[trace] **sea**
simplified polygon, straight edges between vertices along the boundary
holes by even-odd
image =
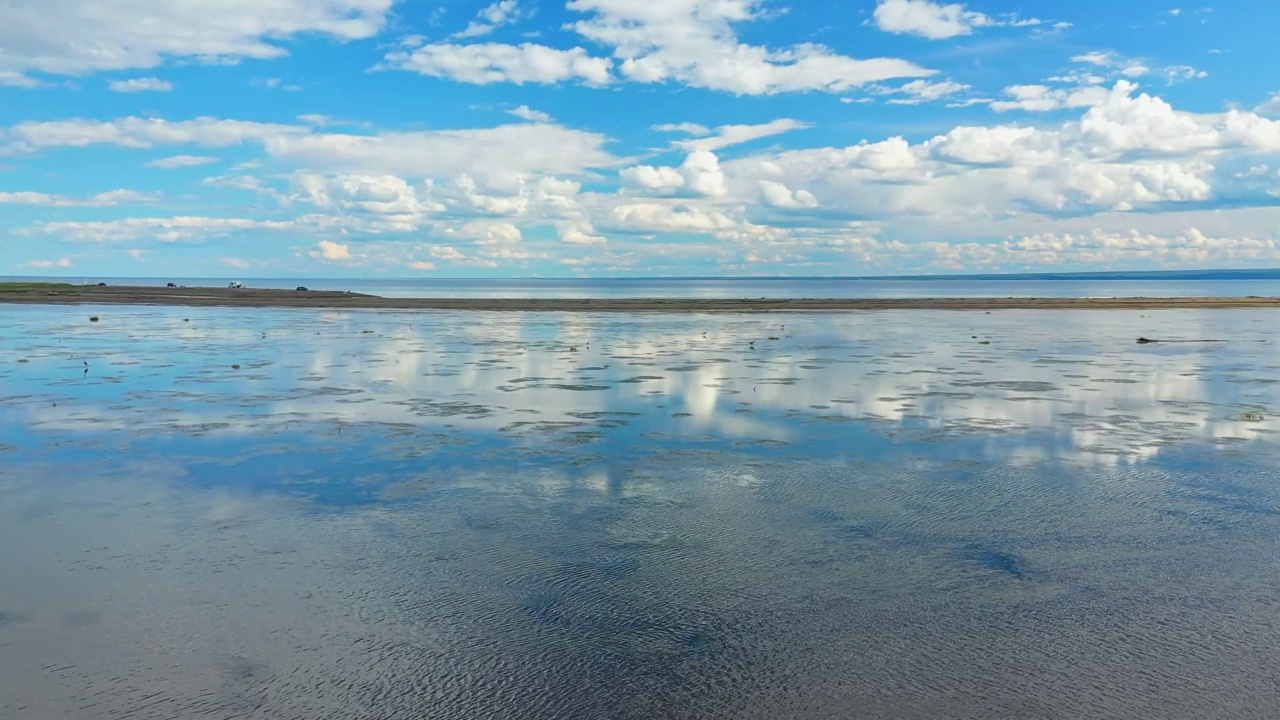
[[[1280,713],[1280,314],[1271,309],[1056,310],[601,314],[128,306],[0,306],[0,718],[7,720],[232,718],[333,720],[620,719],[1275,719]],[[388,295],[778,297],[1278,295],[1274,279],[1075,280],[365,281],[276,281]]]

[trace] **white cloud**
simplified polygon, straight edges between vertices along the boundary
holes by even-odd
[[[104,207],[124,205],[152,203],[159,199],[158,194],[119,189],[84,197],[75,197],[27,191],[15,192],[0,192],[0,204],[15,204],[54,207]]]
[[[1039,112],[1068,108],[1092,107],[1105,101],[1111,91],[1103,86],[1089,85],[1071,88],[1054,88],[1044,85],[1017,85],[1006,88],[1003,93],[1010,99],[991,101],[989,107],[998,112],[1017,110]]]
[[[1132,96],[1133,86],[1121,82],[1101,105],[1091,108],[1078,120],[1047,129],[1009,125],[960,127],[914,146],[900,138],[839,148],[819,148],[752,155],[720,164],[729,198],[741,201],[748,210],[753,198],[762,198],[765,206],[789,207],[797,203],[789,201],[784,188],[798,201],[798,191],[807,191],[824,210],[881,218],[998,218],[1050,213],[1094,213],[1111,209],[1125,210],[1162,203],[1203,201],[1214,197],[1215,186],[1226,182],[1216,165],[1229,156],[1243,157],[1280,152],[1280,123],[1238,111],[1205,115],[1178,112],[1162,100],[1146,95]]]
[[[624,183],[634,187],[663,192],[674,190],[683,186],[685,181],[683,176],[676,168],[667,166],[653,166],[641,165],[620,170],[620,176]]]
[[[304,0],[185,0],[181,2],[154,2],[150,0],[101,0],[90,4],[79,0],[44,0],[37,6],[19,2],[0,2],[0,74],[23,77],[31,71],[64,75],[81,75],[97,71],[157,67],[167,58],[183,58],[203,62],[278,57],[287,53],[277,42],[301,33],[319,33],[342,41],[370,37],[379,31],[394,0],[329,0],[321,4]]]
[[[476,37],[488,34],[500,27],[514,22],[520,18],[520,14],[517,0],[499,0],[479,11],[476,19],[469,23],[465,29],[453,34],[453,38],[463,38]]]
[[[173,217],[137,217],[106,221],[61,221],[45,222],[19,232],[25,235],[53,235],[72,241],[101,242],[151,240],[163,242],[196,241],[246,230],[273,230],[277,231],[310,230],[327,225],[323,219],[308,217],[282,221],[194,216],[177,216]]]
[[[568,26],[590,41],[612,48],[622,76],[634,82],[649,83],[676,81],[686,85],[747,95],[813,90],[840,92],[855,86],[897,77],[924,77],[934,73],[905,60],[893,58],[858,59],[838,54],[824,46],[808,43],[774,49],[740,42],[733,24],[766,18],[757,0],[676,0],[658,3],[639,0],[570,0],[566,7],[589,16]]]
[[[609,58],[592,57],[581,47],[563,50],[532,43],[514,45],[495,43],[460,44],[437,43],[425,45],[413,51],[397,51],[389,54],[386,59],[389,67],[476,84],[487,84],[499,82],[553,84],[577,80],[589,85],[604,85],[610,83],[612,62]]]
[[[698,136],[710,134],[711,130],[707,127],[700,124],[687,122],[681,123],[670,123],[655,125],[650,129],[661,132],[672,132]]]
[[[351,230],[367,232],[415,231],[433,214],[445,210],[445,206],[434,200],[430,183],[415,185],[395,175],[358,175],[346,174],[331,176],[299,171],[291,177],[291,199],[308,203],[323,211],[342,214]]]
[[[110,89],[115,92],[128,93],[151,91],[166,92],[174,90],[174,86],[171,82],[152,77],[145,77],[125,80],[113,80],[109,82]]]
[[[716,155],[708,150],[701,149],[692,151],[678,170],[684,178],[686,187],[695,194],[713,197],[718,197],[726,195],[725,177]]]
[[[970,89],[969,85],[956,82],[950,80],[935,82],[924,80],[914,80],[896,88],[885,89],[888,93],[907,95],[903,98],[895,98],[888,101],[892,104],[898,104],[911,105],[940,100],[962,91]]]
[[[588,222],[579,220],[562,222],[557,225],[557,230],[560,238],[564,243],[580,245],[594,245],[606,243],[606,238],[596,232],[593,226]]]
[[[456,262],[466,260],[466,256],[455,248],[451,246],[432,246],[429,251],[432,256],[438,259],[451,262]]]
[[[328,240],[321,240],[316,243],[317,249],[310,252],[313,257],[330,261],[349,261],[353,259],[349,245]]]
[[[170,169],[196,166],[218,162],[220,158],[209,156],[183,155],[177,155],[154,160],[147,163],[148,166],[166,169]]]
[[[632,187],[664,194],[683,189],[694,195],[717,197],[727,194],[725,178],[716,155],[708,149],[697,149],[692,151],[678,168],[667,166],[637,166],[624,169],[620,173],[623,182]]]
[[[873,14],[873,18],[878,28],[884,31],[899,34],[912,34],[931,39],[943,39],[972,33],[975,28],[994,24],[994,20],[982,13],[968,10],[960,3],[943,5],[926,0],[880,0]]]
[[[689,151],[702,150],[716,150],[762,138],[809,127],[809,123],[787,118],[782,118],[765,123],[752,125],[748,124],[724,125],[715,128],[714,133],[705,137],[676,141],[673,145]]]
[[[1269,117],[1280,117],[1280,90],[1272,94],[1269,98],[1255,108],[1253,112]]]
[[[643,202],[621,203],[612,209],[612,220],[620,227],[632,230],[667,232],[711,232],[735,229],[740,223],[730,218],[722,212],[681,203],[666,202],[652,200]]]
[[[159,145],[192,144],[214,147],[236,145],[248,140],[263,140],[293,134],[305,134],[311,131],[306,127],[204,117],[182,121],[170,121],[154,118],[127,117],[111,121],[75,119],[41,122],[28,121],[12,126],[0,139],[7,140],[6,147],[0,145],[0,152],[28,152],[57,147],[80,147],[98,144],[109,144],[135,148],[147,148]]]
[[[455,230],[456,234],[475,241],[479,244],[506,244],[520,242],[524,237],[519,227],[509,221],[499,220],[477,220],[466,223]]]
[[[1113,51],[1092,51],[1087,53],[1074,56],[1071,58],[1072,62],[1092,64],[1102,66],[1112,66],[1117,64],[1121,61]]]
[[[34,260],[27,263],[28,267],[39,268],[65,268],[72,267],[73,264],[70,258],[64,257],[56,260]]]
[[[412,261],[520,268],[539,260],[559,260],[569,245],[599,245],[591,254],[605,268],[649,261],[677,269],[689,256],[742,263],[748,258],[865,258],[857,261],[941,268],[969,261],[976,268],[1010,267],[1006,262],[1045,263],[1051,251],[1070,258],[1175,264],[1218,249],[1245,262],[1262,262],[1277,232],[1275,216],[1236,228],[1204,211],[1175,228],[1160,225],[1175,206],[1213,201],[1250,203],[1280,189],[1280,177],[1264,170],[1280,152],[1280,123],[1251,112],[1187,113],[1120,80],[1112,88],[1089,86],[1098,94],[1074,118],[1041,127],[1010,124],[959,127],[915,143],[899,137],[832,147],[757,150],[722,159],[721,148],[804,126],[790,119],[755,125],[669,125],[661,129],[702,136],[678,139],[689,152],[680,164],[619,167],[619,159],[602,150],[609,138],[538,121],[481,129],[350,134],[325,132],[311,125],[280,125],[205,118],[177,122],[140,118],[24,123],[0,132],[0,153],[104,143],[125,147],[241,145],[261,153],[262,170],[245,177],[262,196],[282,203],[274,219],[188,217],[42,223],[13,231],[19,236],[46,235],[74,241],[193,242],[219,237],[302,235],[344,245],[350,235],[368,236],[349,246],[350,262],[405,269]],[[1148,255],[1117,249],[1134,230]],[[407,244],[397,254],[378,250],[377,235]],[[26,196],[48,204],[86,199]],[[1146,236],[1162,237],[1170,250],[1158,250]],[[947,228],[950,241],[934,244],[940,227]],[[1193,226],[1214,243],[1185,235]],[[1029,102],[1055,88],[1021,94]],[[314,245],[298,251],[303,256],[324,251]],[[1111,241],[1093,240],[1095,228]]]
[[[760,185],[763,201],[771,207],[786,208],[813,208],[819,204],[813,194],[806,190],[793,191],[782,183],[770,180],[761,180]]]
[[[1146,76],[1159,76],[1170,84],[1195,79],[1202,79],[1208,77],[1208,73],[1188,65],[1176,65],[1152,67],[1148,61],[1124,57],[1114,51],[1094,51],[1071,57],[1072,62],[1090,65],[1108,70],[1115,76],[1121,76],[1127,78],[1138,78]]]
[[[82,119],[19,123],[0,135],[0,154],[26,152],[59,147],[82,147],[102,143],[133,148],[188,144],[210,147],[222,147],[252,142],[260,144],[267,155],[275,159],[333,173],[455,178],[467,172],[481,178],[535,173],[574,174],[616,163],[616,159],[602,148],[608,139],[600,134],[541,123],[517,123],[490,128],[359,134],[317,132],[313,126],[263,123],[202,117],[181,122],[153,118],[125,117],[107,122]]]
[[[554,120],[548,113],[532,109],[526,105],[522,105],[507,111],[511,115],[525,119],[534,122],[545,123],[549,123]]]
[[[758,95],[811,90],[842,92],[852,87],[889,79],[930,76],[935,72],[898,58],[859,59],[837,54],[825,46],[807,43],[773,49],[740,42],[733,24],[766,18],[758,0],[669,0],[661,3],[638,0],[569,0],[566,7],[588,16],[565,26],[590,42],[611,49],[613,58],[591,56],[582,46],[566,50],[528,43],[513,45],[490,43],[467,44],[435,43],[387,54],[387,66],[477,84],[500,82],[527,83],[559,83],[573,80],[600,87],[613,81],[614,61],[623,80],[642,83],[678,82],[686,85],[747,95]]]

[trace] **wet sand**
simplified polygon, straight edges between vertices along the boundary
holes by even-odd
[[[526,311],[566,311],[761,312],[790,310],[859,311],[912,309],[943,310],[1065,309],[1280,308],[1279,297],[1131,297],[1097,298],[1041,297],[857,298],[738,299],[714,298],[601,298],[582,299],[552,298],[392,298],[350,292],[188,287],[170,288],[139,286],[31,286],[7,289],[0,283],[0,303],[31,304],[138,304],[188,306],[273,307],[426,310]]]

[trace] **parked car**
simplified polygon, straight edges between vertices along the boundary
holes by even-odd
[[[229,289],[244,289],[244,284],[240,281],[232,281],[228,286]]]

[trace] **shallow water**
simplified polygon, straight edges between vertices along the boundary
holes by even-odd
[[[1272,718],[1280,716],[1280,451],[1280,361],[1271,311],[1037,311],[731,315],[418,313],[123,307],[0,308],[0,718],[32,718]],[[1224,341],[1134,345],[1135,337]]]

